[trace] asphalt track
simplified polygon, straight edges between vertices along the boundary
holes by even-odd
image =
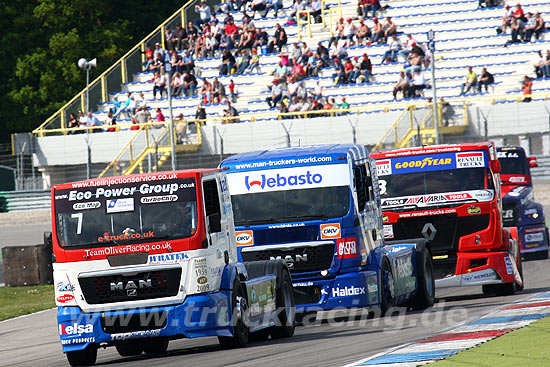
[[[504,297],[484,296],[481,292],[481,287],[457,288],[438,291],[439,306],[429,313],[413,312],[404,315],[363,320],[348,319],[339,323],[329,322],[296,328],[296,335],[290,339],[252,343],[245,349],[224,350],[220,348],[216,338],[184,339],[171,342],[167,353],[161,356],[119,357],[114,348],[101,349],[98,353],[98,366],[267,366],[341,366],[378,353],[398,345],[418,340],[479,317],[505,304],[512,303],[550,289],[548,280],[550,276],[549,260],[524,262],[524,273],[526,280],[526,289],[516,295]],[[38,366],[42,367],[67,365],[59,340],[54,309],[0,323],[0,353],[2,366]],[[333,319],[334,315],[324,313],[325,318]]]

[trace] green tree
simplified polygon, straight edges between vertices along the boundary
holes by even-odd
[[[139,0],[134,1],[112,0],[108,1],[92,0],[0,0],[0,10],[4,18],[0,24],[0,64],[3,71],[0,75],[0,95],[4,96],[0,101],[0,141],[8,141],[10,133],[29,131],[35,128],[83,88],[85,84],[85,74],[78,67],[76,63],[81,56],[88,59],[98,57],[98,70],[93,73],[97,75],[110,66],[132,47],[181,6],[184,2],[171,0],[154,2]]]

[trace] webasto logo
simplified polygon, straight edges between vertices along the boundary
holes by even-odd
[[[313,174],[308,170],[305,174],[284,176],[278,173],[275,177],[270,177],[263,174],[259,177],[245,176],[245,185],[248,191],[257,186],[261,189],[263,189],[267,186],[269,188],[277,187],[294,186],[317,184],[321,183],[323,179],[322,175],[317,173]]]

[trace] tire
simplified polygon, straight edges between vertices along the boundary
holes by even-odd
[[[164,353],[167,351],[169,343],[169,339],[163,338],[158,338],[154,339],[146,340],[142,341],[141,346],[144,352],[148,354],[159,354]]]
[[[93,346],[88,346],[86,349],[78,351],[72,351],[66,353],[67,359],[70,365],[74,367],[75,366],[92,366],[96,363],[97,357],[97,347]]]
[[[381,315],[384,316],[388,310],[395,306],[395,297],[394,299],[395,286],[391,266],[388,259],[384,257],[382,263],[382,279],[381,286],[382,284],[381,293]]]
[[[270,334],[273,339],[277,339],[290,337],[294,335],[296,322],[295,301],[293,287],[289,272],[286,269],[281,272],[280,286],[277,290],[276,306],[278,318],[278,324],[270,328]]]
[[[143,350],[142,344],[137,341],[127,341],[116,345],[115,347],[119,355],[123,357],[137,356],[142,354]]]
[[[262,342],[268,340],[270,333],[269,327],[255,332],[251,333],[249,337],[249,341],[252,342]]]
[[[417,294],[414,300],[411,302],[410,307],[414,310],[422,310],[433,306],[435,299],[435,280],[433,274],[433,262],[429,251],[425,246],[421,250],[416,250],[417,275],[418,285]]]
[[[250,334],[248,324],[248,315],[249,311],[244,289],[238,279],[235,279],[231,299],[232,318],[234,335],[230,337],[224,336],[218,336],[219,343],[225,348],[233,348],[244,347],[248,343]]]

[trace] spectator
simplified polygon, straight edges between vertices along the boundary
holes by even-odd
[[[527,20],[525,24],[525,26],[523,30],[523,37],[522,37],[524,42],[530,42],[533,34],[535,32],[536,24],[536,20],[532,13],[528,11],[527,16]]]
[[[329,100],[328,96],[326,99],[325,97],[325,102],[323,108],[324,110],[329,111],[327,110],[332,110],[333,107]],[[328,116],[327,114],[326,116]]]
[[[362,54],[363,59],[360,65],[360,72],[358,78],[360,80],[368,83],[372,77],[372,65],[371,61],[366,53]]]
[[[389,48],[385,53],[382,59],[381,64],[385,62],[393,62],[397,61],[397,56],[399,52],[402,48],[402,44],[396,34],[393,34],[391,40],[389,44]]]
[[[476,87],[478,81],[477,76],[474,71],[473,72],[471,65],[470,67],[469,65],[465,83],[463,83],[461,89],[460,96],[467,94],[472,87]]]
[[[95,116],[93,114],[90,110],[88,113],[87,123],[87,127],[91,127],[102,126],[102,122]],[[100,132],[102,131],[98,129],[94,129],[90,131],[94,133],[98,132]]]
[[[319,111],[323,110],[323,104],[319,102],[321,101],[315,100],[313,100],[313,104],[312,111]],[[319,113],[314,113],[312,117],[320,117],[323,115]]]
[[[267,97],[266,99],[267,105],[268,103],[269,108],[273,108],[282,100],[283,96],[284,87],[282,82],[279,81],[279,79],[274,79],[272,82],[271,92],[271,96]]]
[[[357,41],[358,45],[363,45],[364,41],[368,41],[372,37],[372,33],[370,29],[363,19],[360,19],[359,22],[360,24],[356,31],[356,33]]]
[[[171,48],[176,50],[180,50],[187,49],[188,47],[187,37],[187,33],[185,29],[182,27],[180,23],[178,23],[172,35],[172,39],[168,39],[169,44],[171,44]]]
[[[172,90],[172,96],[174,97],[178,97],[181,95],[183,83],[183,78],[180,73],[177,70],[172,76],[171,84]]]
[[[193,22],[188,22],[185,32],[187,35],[187,47],[183,49],[187,49],[195,47],[194,46],[195,41],[198,36],[199,32],[197,28],[193,25]]]
[[[450,120],[454,117],[455,113],[455,111],[453,107],[449,102],[445,101],[443,97],[441,97],[440,100],[440,104],[441,112],[445,126],[449,126]]]
[[[103,126],[108,126],[107,130],[105,131],[112,132],[116,131],[116,128],[114,127],[116,124],[116,120],[111,112],[108,112],[107,116],[103,122]]]
[[[230,94],[230,99],[232,103],[236,103],[237,99],[237,92],[235,84],[232,78],[228,87]]]
[[[163,61],[165,52],[162,48],[159,42],[155,43],[154,57],[155,59],[159,58],[158,59]]]
[[[350,108],[350,104],[346,101],[346,97],[342,97],[342,104],[341,102],[340,107],[342,110],[348,110]],[[342,114],[342,115],[349,114],[350,111],[343,111]]]
[[[149,107],[145,106],[139,109],[135,116],[135,120],[140,124],[144,124],[152,121],[151,113],[149,111]]]
[[[219,81],[217,77],[215,77],[212,84],[212,98],[217,102],[215,103],[220,103],[226,96],[225,88],[223,84]]]
[[[279,111],[279,119],[288,119],[293,117],[286,115],[284,114],[287,114],[289,112],[287,107],[285,103],[281,101],[278,103]]]
[[[400,50],[398,54],[400,56],[405,60],[407,60],[407,58],[412,52],[413,48],[417,43],[415,39],[413,38],[412,34],[408,34],[408,38],[406,42],[405,47]]]
[[[237,112],[236,108],[231,105],[231,102],[227,101],[227,109],[224,109],[224,116],[230,118],[226,120],[225,119],[225,123],[239,123],[240,121],[238,117],[239,117],[238,110]]]
[[[181,64],[181,57],[177,52],[176,50],[173,50],[169,53],[171,53],[171,61],[170,59],[171,68],[172,72],[180,72]]]
[[[206,110],[203,104],[199,102],[197,106],[197,108],[195,116],[196,122],[198,122],[201,126],[202,124],[206,125],[206,123],[207,115]]]
[[[291,49],[290,54],[291,65],[294,65],[299,62],[300,57],[301,59],[302,53],[302,49],[298,46],[297,42],[294,42]]]
[[[332,81],[334,85],[340,84],[344,84],[346,83],[345,76],[345,68],[344,66],[338,58],[333,59],[336,71],[336,72],[332,74]]]
[[[188,72],[185,72],[183,77],[182,84],[183,92],[185,96],[196,96],[197,94],[197,82],[196,77],[192,74]]]
[[[520,27],[520,28],[524,28],[524,26],[527,21],[524,12],[520,3],[516,3],[516,8],[513,13],[513,17],[517,20]]]
[[[255,17],[256,11],[264,11],[264,13],[263,17],[265,18],[267,15],[267,5],[266,0],[252,0],[251,3],[251,9],[253,13],[252,16],[253,19]]]
[[[409,80],[408,76],[402,71],[400,71],[399,75],[399,79],[395,85],[393,91],[393,99],[396,100],[397,98],[397,93],[401,91],[403,95],[403,99],[409,96],[409,88],[410,90]]]
[[[344,40],[345,38],[350,46],[353,44],[353,39],[355,35],[356,31],[356,27],[353,25],[352,20],[351,18],[348,18],[345,25],[344,24],[342,34]]]
[[[165,122],[165,116],[163,114],[161,109],[159,108],[157,108],[156,111],[156,118],[157,122],[162,123],[160,122]],[[153,125],[157,128],[161,128],[163,126],[159,124],[160,125]]]
[[[212,97],[212,84],[205,78],[203,78],[203,83],[200,89],[199,94],[199,99],[202,103],[207,104],[211,103]]]
[[[334,32],[334,36],[329,40],[329,44],[331,44],[344,38],[343,34],[344,28],[344,18],[340,18],[336,23]]]
[[[478,8],[482,8],[484,7],[483,5],[485,4],[485,7],[488,8],[495,7],[496,5],[496,0],[479,0],[478,3]]]
[[[193,57],[189,52],[188,50],[185,50],[182,55],[180,71],[183,72],[192,72],[195,66]]]
[[[373,36],[372,41],[374,43],[383,43],[384,39],[384,36],[385,32],[381,23],[379,22],[377,17],[374,17],[373,20],[374,24],[373,25],[372,32]]]
[[[301,110],[302,106],[302,104],[297,96],[293,96],[291,99],[291,100],[290,104],[288,108],[288,112],[292,113],[294,112],[298,112]],[[291,119],[292,118],[294,119],[298,118],[298,115],[292,115]]]
[[[144,71],[148,71],[150,70],[150,66],[153,64],[154,58],[154,51],[152,50],[150,45],[147,45],[145,50],[144,52],[146,61],[143,64],[143,69]]]
[[[200,7],[199,5],[195,5],[195,12],[199,14],[199,18],[195,20],[195,26],[198,28],[202,25],[209,22],[211,18],[211,10],[209,6],[207,5],[205,1],[201,1]]]
[[[303,19],[303,15],[301,15],[301,11],[305,10],[306,8],[306,4],[300,0],[296,0],[293,5],[291,13],[289,19],[286,24],[291,25],[296,24],[297,20],[297,16],[301,16]]]
[[[535,15],[535,22],[536,24],[534,32],[535,36],[536,39],[539,40],[541,35],[545,28],[545,22],[540,13],[541,12],[537,12]]]
[[[482,71],[479,79],[478,88],[478,92],[481,93],[482,91],[482,87],[485,86],[485,91],[488,92],[488,86],[494,83],[494,75],[487,71],[488,70],[484,67],[483,66]]]
[[[137,98],[136,99],[136,107],[134,111],[133,110],[134,115],[139,109],[144,107],[147,106],[147,100],[144,96],[143,92],[140,92]]]
[[[421,70],[423,62],[423,58],[420,53],[419,53],[413,49],[413,51],[407,58],[405,65],[409,65],[405,67],[405,74],[412,74],[418,70]]]
[[[366,4],[364,7],[364,11],[363,16],[364,18],[368,18],[368,11],[372,12],[372,17],[376,17],[376,12],[381,9],[381,5],[379,0],[366,0]]]
[[[160,57],[164,57],[162,55],[158,54],[154,57],[153,63],[149,65],[149,71],[162,73],[164,62],[164,60]]]
[[[426,80],[424,76],[421,72],[421,70],[416,70],[416,71],[413,77],[411,85],[410,94],[411,97],[415,98],[420,96],[418,92],[419,92],[425,89],[427,85],[426,84]]]
[[[130,92],[127,92],[125,102],[121,104],[114,114],[113,117],[116,118],[121,114],[119,113],[125,112],[129,115],[131,115],[129,112],[129,110],[131,102],[132,97]]]
[[[312,0],[311,3],[311,10],[310,14],[313,19],[314,23],[321,23],[322,21],[322,1],[320,0]]]
[[[356,80],[352,78],[355,76],[354,69],[355,69],[354,65],[351,60],[350,58],[346,59],[344,66],[345,79],[347,83],[354,83],[355,81]]]
[[[268,52],[272,53],[274,51],[275,45],[280,53],[282,51],[282,47],[286,45],[287,43],[288,38],[286,32],[282,26],[278,23],[276,25],[276,29],[274,35],[274,39],[270,45],[268,45]]]
[[[130,130],[139,130],[140,128],[139,124],[134,116],[133,118],[132,116],[130,123],[131,125]]]
[[[248,66],[249,62],[248,56],[245,51],[237,51],[236,54],[235,60],[235,64],[236,74],[242,74],[246,68]]]
[[[511,19],[513,16],[513,12],[508,4],[506,6],[505,4],[505,9],[504,14],[501,19],[502,19],[502,23],[500,28],[497,28],[497,34],[504,33],[508,32],[507,31],[507,26],[508,28],[511,24]]]
[[[162,75],[157,71],[156,71],[152,80],[150,81],[153,81],[153,99],[156,99],[156,95],[158,91],[161,99],[164,92],[165,94],[166,92],[166,77],[163,73]]]
[[[320,80],[317,80],[316,84],[314,88],[313,95],[313,99],[316,101],[318,101],[322,99],[323,88],[320,84]]]
[[[523,102],[531,102],[532,98],[531,99],[532,90],[532,86],[533,84],[529,76],[526,75],[522,83],[522,89],[524,97],[522,101]]]
[[[384,25],[383,24],[384,34],[384,43],[387,43],[388,36],[389,37],[397,34],[397,27],[395,23],[390,19],[392,18],[388,16]]]
[[[227,49],[223,49],[222,63],[219,67],[219,75],[229,75],[231,72],[235,64],[235,59],[233,55]]]
[[[210,32],[205,35],[204,40],[204,47],[206,55],[206,57],[210,57],[211,58],[215,57],[215,52],[219,49],[219,45],[218,40],[215,35],[215,34]]]
[[[69,124],[68,128],[70,129],[79,127],[79,122],[75,114],[76,113],[70,113],[69,120]],[[81,133],[81,131],[69,131],[68,134],[74,134]]]
[[[310,115],[307,112],[311,110],[313,107],[313,100],[311,96],[307,96],[309,97],[303,99],[302,107],[300,108],[300,112],[306,112],[302,115],[300,115],[304,118],[306,118]]]
[[[278,16],[278,11],[283,8],[283,1],[281,0],[268,0],[266,4],[266,9],[264,17],[267,17],[267,15],[270,9],[273,9],[275,18]]]
[[[293,65],[292,73],[296,80],[300,81],[306,78],[307,75],[305,70],[301,63],[297,63]]]
[[[170,27],[167,26],[165,30],[165,40],[166,48],[170,51],[174,50],[173,49],[172,45],[171,40],[173,37],[174,32],[172,31]]]
[[[79,127],[82,128],[86,127],[87,125],[88,120],[86,115],[82,112],[84,111],[79,111],[79,115],[78,119],[79,123]],[[115,98],[116,100],[116,95]],[[120,101],[119,104],[120,106]]]
[[[252,49],[251,51],[252,55],[251,55],[248,67],[248,70],[249,68],[250,72],[253,72],[254,69],[257,69],[258,73],[260,71],[259,64],[260,58],[258,54],[256,49]]]
[[[550,76],[550,50],[548,50],[546,54],[546,57],[543,57],[542,52],[538,51],[539,58],[537,62],[537,63],[534,64],[537,77],[538,78],[549,78]]]
[[[319,75],[320,69],[324,66],[324,62],[323,61],[317,53],[311,53],[312,56],[308,57],[307,68],[307,74],[310,78],[310,76],[318,77]]]
[[[299,84],[295,79],[295,78],[291,76],[288,78],[287,89],[287,96],[289,100],[292,100],[293,97],[297,97]]]
[[[253,45],[252,44],[253,49],[260,49],[267,48],[269,37],[267,33],[263,30],[259,28],[257,28],[254,36],[254,40]]]

